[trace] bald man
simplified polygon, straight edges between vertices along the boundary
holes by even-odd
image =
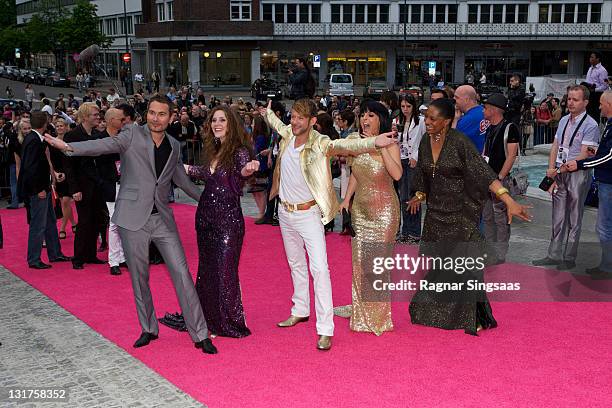
[[[104,197],[110,218],[112,218],[114,211],[117,188],[117,183],[119,180],[119,174],[117,170],[117,163],[120,159],[119,154],[109,154],[101,156],[98,160],[101,164],[102,168],[100,173],[103,181],[102,188]],[[121,275],[120,266],[125,266],[125,257],[117,225],[110,220],[108,228],[108,245],[109,247],[108,260],[111,275]],[[127,120],[123,110],[116,108],[109,108],[105,115],[106,128],[101,137],[113,137],[117,136]]]
[[[463,114],[456,124],[456,129],[462,132],[473,142],[479,152],[483,152],[486,135],[486,131],[490,123],[484,119],[484,110],[482,106],[478,104],[477,94],[475,88],[469,85],[462,85],[455,90],[454,99],[456,103],[456,108]]]

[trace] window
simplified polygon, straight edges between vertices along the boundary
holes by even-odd
[[[458,7],[456,4],[452,4],[447,6],[448,10],[448,23],[457,23],[457,13]]]
[[[477,23],[478,21],[478,5],[470,4],[468,10],[468,22],[471,23]]]
[[[402,23],[408,23],[409,21],[408,17],[409,15],[409,5],[400,4],[400,17],[399,22]]]
[[[352,5],[344,5],[342,6],[343,12],[343,18],[342,22],[346,24],[349,23],[353,23],[352,15],[352,11],[353,9]]]
[[[355,6],[355,23],[365,23],[365,5],[361,4],[359,4]]]
[[[237,21],[246,20],[251,20],[251,1],[238,1],[232,0],[230,3],[230,14],[231,20]]]
[[[339,4],[332,4],[331,12],[332,14],[332,23],[340,23],[340,8],[341,8]]]
[[[285,22],[284,13],[284,5],[280,4],[275,4],[275,14],[274,21],[277,23],[283,23]]]
[[[590,22],[593,23],[598,23],[600,22],[601,10],[601,4],[591,4],[591,15]]]
[[[563,22],[566,23],[574,23],[575,4],[565,4],[565,9],[563,18]]]
[[[165,4],[163,3],[158,3],[157,6],[157,13],[158,21],[161,22],[166,21],[166,11]]]
[[[170,1],[166,3],[167,9],[167,20],[172,21],[173,19],[173,1]]]
[[[296,23],[296,19],[297,5],[295,4],[288,4],[286,5],[287,11],[287,23]]]
[[[367,22],[370,23],[376,23],[377,21],[377,7],[378,6],[371,4],[367,6],[368,13],[367,14]]]
[[[528,4],[521,4],[519,5],[518,16],[518,23],[527,23],[528,17]]]
[[[265,21],[274,21],[273,18],[273,5],[271,4],[265,4],[263,5],[262,16],[262,20]]]
[[[388,3],[387,5],[384,4],[379,6],[379,23],[388,23],[389,21],[389,7]]]
[[[423,23],[433,23],[433,4],[427,4],[423,6],[424,11],[423,14]]]
[[[312,5],[311,6],[311,23],[320,23],[321,21],[321,5],[319,4],[314,4]]]
[[[506,6],[505,17],[505,23],[514,23],[515,21],[515,12],[516,8],[515,5],[511,4],[507,4]]]
[[[133,25],[132,16],[127,16],[127,20],[126,18],[125,22],[123,17],[119,17],[119,34],[124,35],[126,32],[126,28],[127,30],[127,34],[133,34]]]
[[[561,23],[561,19],[562,5],[560,4],[553,4],[552,7],[551,18],[551,22],[554,23]]]
[[[548,17],[549,4],[540,4],[539,7],[539,23],[547,23],[549,22]]]
[[[297,6],[298,8],[298,13],[297,22],[300,23],[308,23],[309,21],[309,5],[307,4],[301,4]]]
[[[142,14],[138,14],[134,16],[134,24],[142,24],[143,20]]]
[[[587,23],[588,17],[588,4],[578,4],[578,14],[577,23]]]
[[[106,30],[106,34],[110,36],[118,35],[117,34],[117,20],[116,18],[113,18],[105,20]]]
[[[491,5],[489,4],[483,4],[482,6],[481,4],[480,19],[480,23],[490,23],[491,21]]]
[[[445,9],[446,9],[445,5],[438,4],[437,6],[436,4],[436,23],[445,23]]]
[[[99,20],[99,32],[105,34],[106,34],[108,33],[105,33],[104,28],[104,22],[103,20]]]
[[[419,5],[412,5],[411,8],[411,22],[414,23],[421,23],[421,6]]]
[[[503,17],[503,5],[499,4],[495,4],[494,6],[493,4],[493,23],[502,23]]]

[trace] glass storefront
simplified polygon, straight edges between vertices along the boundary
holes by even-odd
[[[261,54],[260,73],[261,75],[274,80],[282,84],[286,84],[288,79],[288,71],[293,64],[296,58],[303,58],[307,55],[308,64],[311,68],[312,73],[316,81],[318,81],[318,69],[313,68],[312,57],[315,53],[314,51],[309,53],[294,51],[263,51],[262,49]]]
[[[200,84],[204,86],[211,86],[215,87],[226,86],[232,86],[249,87],[251,84],[251,50],[223,51],[211,50],[200,52]]]
[[[354,84],[360,86],[365,86],[369,81],[378,79],[382,80],[386,80],[386,71],[387,59],[384,51],[359,51],[355,52],[347,51],[329,51],[327,60],[328,66],[328,75],[334,73],[350,73],[353,77]]]
[[[567,74],[568,70],[568,63],[569,55],[568,51],[531,51],[531,67],[528,69],[530,76],[538,76],[556,74]]]
[[[396,86],[407,86],[411,85],[422,86],[429,86],[429,79],[430,75],[429,70],[430,62],[435,62],[435,76],[438,82],[452,83],[454,81],[453,76],[454,64],[452,56],[445,56],[428,52],[417,52],[412,54],[408,51],[404,59],[401,48],[397,53],[396,62]]]
[[[521,55],[494,55],[482,56],[482,54],[478,56],[466,55],[465,62],[465,74],[473,73],[477,83],[483,71],[487,78],[487,82],[502,87],[508,87],[510,76],[516,73],[521,74],[523,79],[528,76],[529,70],[529,54]]]
[[[153,50],[154,68],[160,74],[162,82],[165,86],[175,85],[176,86],[180,86],[187,82],[187,53],[171,50],[166,51],[160,50]]]

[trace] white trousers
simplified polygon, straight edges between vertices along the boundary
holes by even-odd
[[[119,235],[118,226],[111,221],[109,223],[109,228],[108,247],[109,245],[108,262],[110,267],[117,266],[122,263],[126,261],[122,245],[121,239]],[[109,219],[113,217],[114,212],[115,202],[107,202],[107,205],[109,213]],[[119,188],[117,185],[117,192]]]
[[[321,221],[321,213],[319,207],[315,205],[308,210],[303,211],[287,212],[282,205],[279,205],[279,221],[287,259],[290,267],[294,290],[292,299],[293,305],[291,312],[294,316],[305,317],[310,315],[309,279],[308,266],[306,256],[307,252],[314,284],[315,306],[317,321],[316,326],[318,335],[333,336],[334,331],[332,289],[328,264],[327,260],[326,243],[323,225]]]

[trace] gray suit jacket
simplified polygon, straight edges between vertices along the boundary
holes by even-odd
[[[69,143],[73,151],[66,154],[77,156],[96,156],[104,154],[119,153],[121,160],[121,181],[112,221],[118,226],[133,231],[141,229],[146,223],[150,216],[154,203],[163,220],[170,229],[176,231],[176,226],[172,210],[168,205],[168,195],[173,182],[195,200],[199,200],[201,193],[197,186],[191,182],[183,167],[179,142],[166,133],[165,137],[169,139],[172,148],[172,152],[160,177],[156,177],[154,153],[154,144],[148,125],[140,126],[134,124],[124,127],[118,136],[88,141]]]

